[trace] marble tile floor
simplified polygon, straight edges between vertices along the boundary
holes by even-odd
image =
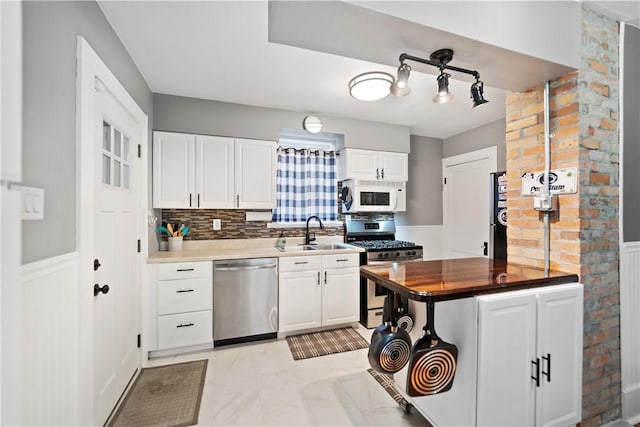
[[[410,414],[405,414],[395,401],[383,389],[368,372],[367,349],[353,351],[296,361],[292,358],[285,339],[220,348],[211,351],[151,360],[149,366],[155,366],[207,358],[209,362],[199,416],[199,426],[403,426],[410,427],[429,426],[428,422],[413,408]],[[370,330],[358,326],[357,331],[368,340],[371,334]]]

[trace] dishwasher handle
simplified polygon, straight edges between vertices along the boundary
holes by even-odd
[[[229,267],[226,266],[230,264],[220,264],[215,266],[214,271],[241,271],[254,270],[270,268],[274,268],[278,265],[275,263],[272,264],[269,264],[253,266],[247,266]]]

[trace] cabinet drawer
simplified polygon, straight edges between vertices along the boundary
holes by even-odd
[[[279,272],[296,271],[300,271],[317,270],[321,269],[321,261],[322,261],[320,256],[298,256],[294,257],[281,257],[279,260]]]
[[[212,309],[212,281],[207,278],[198,278],[194,279],[158,281],[158,314],[161,315]]]
[[[348,253],[346,254],[331,254],[322,256],[322,265],[324,269],[342,268],[351,267],[359,267],[359,253]]]
[[[184,262],[182,263],[168,263],[158,264],[158,280],[171,280],[187,278],[204,277],[212,277],[212,262]]]
[[[212,310],[203,311],[180,314],[168,315],[158,317],[158,349],[166,349],[209,343],[213,341],[212,329]]]

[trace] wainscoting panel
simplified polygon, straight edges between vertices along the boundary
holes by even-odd
[[[423,246],[423,260],[429,260],[442,259],[444,254],[443,249],[443,225],[422,225],[418,226],[396,226],[396,239],[401,240],[411,241]]]
[[[77,382],[78,297],[77,284],[79,255],[75,252],[24,265],[21,269],[22,309],[22,323],[14,326],[20,328],[22,337],[21,354],[22,386],[20,400],[22,419],[22,425],[77,425]]]
[[[640,306],[640,242],[622,243],[620,258],[620,291],[621,337],[622,379],[622,401],[623,419],[632,424],[640,423],[640,366],[638,362],[640,358],[640,310],[637,310]]]

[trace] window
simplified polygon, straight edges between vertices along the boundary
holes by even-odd
[[[332,149],[334,145],[325,143],[315,144],[308,141],[294,141],[281,139],[277,152],[276,201],[276,207],[273,212],[273,222],[294,224],[306,222],[307,218],[313,215],[318,216],[323,221],[334,221],[338,220],[337,196],[336,154]]]

